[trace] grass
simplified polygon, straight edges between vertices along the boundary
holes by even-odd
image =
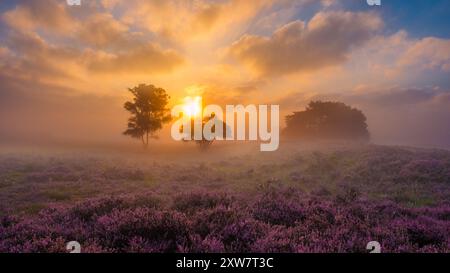
[[[257,152],[238,154],[228,153],[221,147],[220,153],[211,149],[211,156],[192,151],[187,155],[182,155],[173,159],[161,160],[156,156],[144,158],[123,156],[106,156],[94,154],[73,155],[57,154],[27,156],[9,154],[0,156],[0,200],[10,208],[16,209],[26,204],[70,203],[84,199],[103,195],[139,192],[144,189],[154,190],[170,196],[174,191],[184,191],[192,189],[218,189],[245,194],[258,193],[260,185],[268,182],[293,187],[308,193],[321,191],[329,192],[331,196],[337,196],[343,188],[354,188],[367,198],[375,200],[392,200],[401,204],[417,206],[427,206],[450,200],[450,152],[396,147],[368,145],[369,146],[303,149],[292,147],[273,153],[263,153]],[[423,164],[423,168],[416,167],[417,164]]]

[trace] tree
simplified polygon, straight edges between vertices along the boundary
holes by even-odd
[[[128,126],[127,130],[123,132],[124,135],[128,135],[134,138],[140,139],[145,147],[148,147],[149,137],[156,138],[155,133],[162,128],[163,124],[169,122],[171,118],[169,111],[166,107],[170,98],[164,89],[155,87],[156,86],[141,84],[139,86],[127,89],[133,94],[133,101],[128,101],[124,104],[124,108],[131,113],[131,117],[128,120]]]
[[[214,142],[215,138],[210,140],[209,140],[202,134],[202,139],[200,140],[194,140],[194,132],[195,132],[194,128],[195,126],[194,124],[195,122],[193,117],[190,121],[190,129],[191,127],[190,134],[190,139],[183,139],[183,141],[195,141],[195,143],[199,145],[200,150],[205,151],[209,148],[210,145]],[[202,133],[204,128],[206,123],[215,118],[214,112],[211,116],[207,116],[203,117],[201,127],[202,131]],[[223,133],[222,138],[225,138],[227,133],[231,130],[222,120],[218,120],[218,123],[222,125],[223,129]],[[216,130],[215,126],[214,124],[211,128],[211,132],[215,134]],[[180,132],[183,132],[184,129],[183,126],[180,128]]]
[[[311,101],[304,111],[295,112],[291,115],[286,116],[286,127],[283,132],[287,138],[312,139],[331,139],[354,140],[359,140],[368,141],[370,137],[366,122],[366,118],[362,111],[340,102],[333,102]]]

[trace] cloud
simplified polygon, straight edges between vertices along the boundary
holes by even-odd
[[[82,79],[92,82],[103,80],[96,78],[97,75],[118,75],[127,76],[149,74],[160,74],[169,73],[183,64],[184,58],[175,51],[168,49],[163,49],[153,43],[139,44],[133,47],[115,51],[106,51],[91,49],[83,49],[50,44],[36,34],[16,34],[9,37],[8,48],[1,49],[5,56],[0,64],[1,74],[13,75],[16,79],[31,81],[38,81],[70,86],[74,84],[78,85]],[[9,48],[13,48],[13,53],[9,53]]]
[[[117,72],[136,73],[159,73],[170,72],[176,67],[182,64],[184,60],[179,54],[172,50],[165,50],[149,42],[148,44],[140,46],[124,52],[120,52],[113,54],[95,52],[85,55],[86,61],[88,64],[88,69],[95,73],[113,73]]]
[[[153,42],[142,39],[135,32],[129,31],[128,26],[114,19],[112,15],[104,13],[88,15],[82,26],[77,25],[69,37],[65,35],[57,35],[52,38],[37,31],[22,29],[10,28],[2,40],[0,54],[2,58],[0,64],[1,74],[10,74],[17,78],[43,81],[70,85],[74,83],[66,80],[78,80],[89,75],[91,83],[94,79],[95,74],[112,74],[125,72],[129,74],[161,74],[173,71],[184,62],[184,57],[174,50],[162,48]],[[28,9],[32,2],[26,2],[12,10],[20,8]]]
[[[98,13],[100,14],[95,14],[89,17],[84,23],[78,34],[81,40],[89,45],[92,45],[96,47],[104,47],[119,44],[124,44],[128,39],[128,35],[130,32],[128,26],[115,19],[111,14],[105,13]]]
[[[224,37],[226,33],[235,31],[240,28],[242,24],[254,18],[261,10],[270,8],[276,1],[272,0],[249,1],[247,0],[224,0],[218,1],[198,0],[194,1],[176,0],[169,0],[165,1],[155,0],[146,1],[132,0],[119,2],[112,0],[106,0],[104,6],[110,9],[117,9],[122,10],[121,20],[126,23],[155,34],[159,39],[174,44],[183,45],[193,40],[208,37]]]
[[[398,62],[399,66],[418,66],[424,69],[436,69],[445,71],[450,73],[450,40],[431,37],[427,37],[422,39],[418,41],[405,52]]]
[[[81,52],[78,48],[64,47],[50,44],[37,34],[30,32],[13,32],[8,37],[6,42],[7,50],[12,52],[4,58],[4,63],[0,68],[1,74],[11,74],[17,77],[39,80],[60,80],[69,77],[75,67],[73,66],[79,66],[79,59]]]
[[[440,85],[450,88],[450,83],[448,80],[448,74],[450,67],[450,40],[431,37],[426,37],[420,38],[410,37],[407,32],[401,30],[389,35],[378,35],[363,46],[353,50],[349,56],[348,62],[343,66],[341,73],[335,76],[346,82],[356,85],[377,86],[381,85],[385,86],[400,85],[408,87],[411,86],[419,86],[419,87]],[[342,89],[351,88],[348,86]]]
[[[32,0],[22,0],[15,8],[6,12],[2,16],[2,18],[8,25],[16,30],[25,31],[40,29],[55,31],[62,33],[70,30],[74,23],[70,16],[65,8],[65,1],[49,0],[42,0],[38,1]]]
[[[301,21],[295,21],[285,25],[274,32],[271,37],[266,37],[250,35],[245,35],[231,46],[229,50],[231,56],[251,67],[260,75],[278,75],[301,71],[311,71],[342,63],[348,59],[348,55],[353,48],[360,46],[371,38],[382,27],[382,21],[377,15],[370,13],[336,12],[319,12],[306,24]]]

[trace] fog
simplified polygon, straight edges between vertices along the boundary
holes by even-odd
[[[110,147],[132,149],[141,149],[141,142],[121,134],[125,130],[128,115],[122,106],[127,98],[88,95],[84,96],[65,96],[52,94],[48,91],[39,96],[21,96],[20,92],[11,96],[2,96],[0,112],[0,143],[4,146],[29,146],[86,147]],[[366,114],[372,143],[379,144],[414,146],[450,149],[450,126],[448,121],[450,117],[449,109],[445,103],[436,103],[382,106],[372,101],[358,101],[354,99],[340,100],[360,109]],[[150,147],[162,145],[166,147],[186,145],[172,140],[170,133],[171,124],[167,124],[158,134],[158,139],[151,141]],[[284,127],[284,116],[295,110],[300,112],[305,106],[294,108],[290,105],[280,104],[280,125]],[[281,147],[284,140],[281,138]]]

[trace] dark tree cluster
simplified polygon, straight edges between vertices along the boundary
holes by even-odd
[[[359,110],[340,102],[333,102],[311,101],[304,111],[295,112],[291,115],[286,116],[286,127],[283,132],[285,137],[289,139],[300,139],[315,140],[326,139],[351,140],[368,141],[370,137],[365,115]]]

